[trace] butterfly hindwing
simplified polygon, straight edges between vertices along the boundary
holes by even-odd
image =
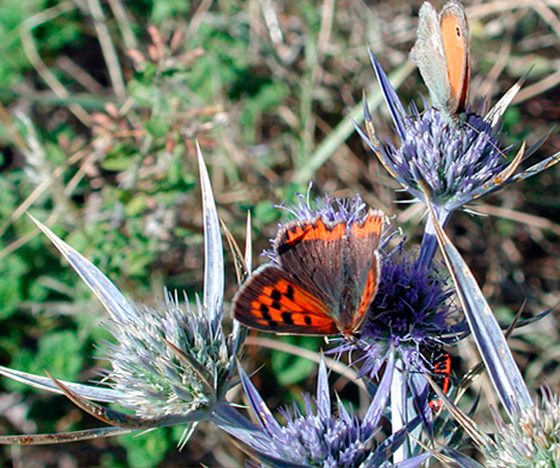
[[[329,335],[337,332],[336,324],[328,314],[328,309],[324,302],[301,286],[293,282],[291,276],[275,265],[266,265],[255,272],[239,292],[234,299],[234,317],[242,323],[252,328],[270,332],[310,335]]]

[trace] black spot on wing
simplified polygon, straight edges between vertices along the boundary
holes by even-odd
[[[285,324],[292,325],[294,324],[294,322],[292,318],[292,314],[288,312],[283,312],[282,315],[282,319]]]
[[[289,300],[294,301],[294,289],[292,285],[288,285],[287,290],[285,294],[285,295]]]

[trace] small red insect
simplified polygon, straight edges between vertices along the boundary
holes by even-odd
[[[263,266],[256,270],[235,296],[233,308],[234,317],[246,326],[268,332],[305,335],[331,335],[339,332],[345,335],[352,335],[359,329],[376,294],[380,275],[380,264],[378,250],[385,217],[380,211],[371,211],[363,220],[351,222],[327,222],[320,216],[310,221],[295,221],[284,226],[279,232],[274,243],[274,249],[277,255],[276,261]]]
[[[451,376],[452,363],[450,354],[440,346],[426,348],[423,352],[424,356],[431,367],[431,372],[433,380],[441,389],[445,394],[449,391],[451,380],[450,376]],[[428,404],[434,413],[440,410],[442,406],[442,403],[434,390],[431,387],[428,396]]]

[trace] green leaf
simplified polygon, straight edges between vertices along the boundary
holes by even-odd
[[[136,434],[119,438],[120,443],[127,449],[127,459],[130,467],[135,468],[147,468],[155,466],[164,459],[166,453],[172,443],[167,429],[159,429],[140,435]]]
[[[277,219],[278,217],[278,211],[270,201],[262,201],[257,204],[254,209],[254,220],[262,225],[268,224]]]
[[[271,352],[271,367],[280,385],[291,385],[300,382],[305,379],[313,372],[316,367],[316,363],[308,359],[284,352],[276,351]],[[297,345],[305,349],[314,350],[318,349],[318,342],[321,338],[307,337],[286,337],[282,340],[293,345]]]
[[[23,299],[22,290],[22,276],[28,269],[24,261],[19,257],[15,255],[9,255],[0,261],[0,274],[2,277],[2,281],[0,281],[0,320],[10,317],[17,309],[18,303]]]
[[[147,207],[148,197],[142,194],[138,194],[138,195],[132,198],[127,202],[125,207],[125,211],[127,215],[133,217],[138,215],[144,211]]]
[[[157,138],[161,138],[165,136],[170,130],[170,126],[168,121],[157,116],[155,116],[146,122],[145,127],[151,135]]]
[[[120,143],[122,144],[117,144],[111,149],[100,163],[101,167],[106,170],[119,172],[128,169],[132,163],[134,157],[138,151],[136,147],[126,143]]]
[[[77,338],[74,332],[67,330],[44,335],[39,342],[39,349],[32,366],[32,373],[41,374],[46,370],[54,376],[61,379],[70,380],[76,380],[78,373],[82,368],[83,362],[82,344]]]

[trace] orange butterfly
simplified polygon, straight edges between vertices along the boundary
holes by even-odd
[[[284,226],[279,232],[274,243],[276,261],[258,268],[235,296],[233,309],[235,318],[248,327],[275,333],[307,335],[331,335],[339,332],[350,336],[359,329],[376,294],[380,273],[380,264],[378,250],[384,222],[384,215],[378,211],[371,211],[362,221],[346,222],[327,222],[320,216],[311,221],[295,221]]]

